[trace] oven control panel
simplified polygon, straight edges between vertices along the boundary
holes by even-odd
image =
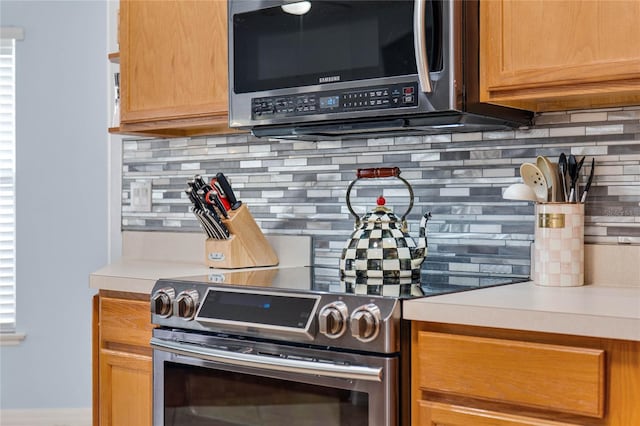
[[[350,327],[353,337],[363,342],[369,342],[374,340],[378,335],[380,331],[381,315],[379,307],[376,304],[370,303],[356,309],[350,316]]]
[[[416,82],[365,87],[355,89],[335,90],[288,95],[252,98],[252,120],[261,120],[296,117],[319,114],[330,114],[357,111],[380,110],[399,108],[414,107],[418,105],[417,94],[418,87]]]
[[[181,281],[159,280],[152,291],[151,304],[152,321],[155,325],[187,330],[229,334],[305,344],[392,353],[399,351],[400,300],[388,297],[348,294],[302,292],[244,287],[191,283]]]
[[[265,333],[280,334],[303,339],[313,340],[313,332],[311,328],[320,298],[319,295],[294,293],[242,288],[208,287],[196,315],[196,321],[205,326],[243,331],[256,330],[261,330]]]
[[[175,292],[174,288],[170,287],[163,287],[154,291],[151,300],[151,310],[152,314],[164,318],[170,317],[173,312],[173,304],[175,296]]]
[[[342,336],[346,332],[348,323],[348,307],[343,301],[336,301],[322,307],[319,312],[318,317],[319,332],[323,335],[331,339],[336,339]]]

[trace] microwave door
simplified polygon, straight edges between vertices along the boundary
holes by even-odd
[[[231,13],[233,37],[230,53],[233,63],[233,90],[235,94],[250,93],[267,93],[286,89],[299,90],[303,87],[413,75],[417,75],[414,50],[414,32],[412,24],[414,17],[414,1],[346,1],[311,1],[309,10],[302,14],[289,13],[285,7],[275,6]]]
[[[444,1],[424,0],[363,0],[309,1],[310,8],[300,15],[288,12],[277,2],[231,0],[229,4],[229,47],[230,127],[241,128],[272,127],[295,126],[383,117],[394,120],[404,116],[451,110],[453,97],[449,91],[452,81],[448,71],[449,58],[445,48],[451,43],[447,34],[449,16],[448,3]],[[295,130],[297,136],[305,131]]]

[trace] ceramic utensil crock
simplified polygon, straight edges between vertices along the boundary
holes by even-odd
[[[535,228],[534,269],[533,277],[535,284],[542,286],[560,286],[565,287],[582,286],[584,282],[584,203],[540,203],[535,206],[536,223]]]

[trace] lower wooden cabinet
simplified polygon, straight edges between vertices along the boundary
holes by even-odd
[[[151,409],[152,405],[152,365],[149,357],[120,351],[102,350],[100,354],[100,425],[152,425]]]
[[[414,322],[412,328],[412,426],[512,426],[516,425],[567,426],[623,426],[640,424],[640,342],[615,340],[433,323]]]
[[[514,414],[503,413],[495,411],[462,406],[425,401],[419,401],[418,406],[417,423],[421,425],[474,426],[579,426],[574,423],[558,422]]]
[[[149,345],[153,328],[150,321],[149,295],[101,291],[94,299],[93,328],[93,357],[94,399],[93,422],[94,426],[119,426],[123,425],[152,426],[152,401],[153,387],[152,364],[152,351]]]

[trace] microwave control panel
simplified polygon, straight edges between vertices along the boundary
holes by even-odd
[[[252,99],[252,120],[285,118],[318,114],[328,114],[359,111],[382,110],[398,108],[414,107],[418,105],[417,94],[417,83],[403,83],[390,85],[366,87],[355,89],[336,90],[299,94],[256,98]]]

